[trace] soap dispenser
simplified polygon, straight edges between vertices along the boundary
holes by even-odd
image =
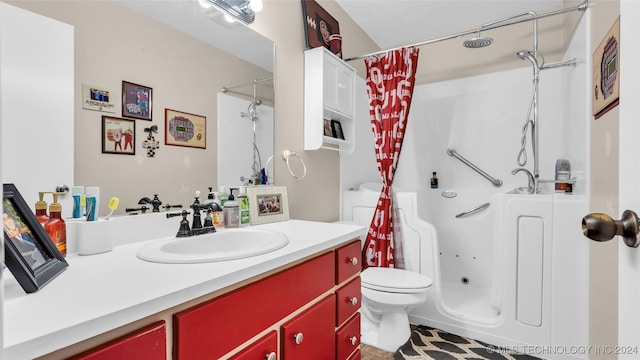
[[[239,225],[242,227],[250,225],[250,216],[249,199],[247,193],[246,186],[240,186],[239,188],[238,203],[239,201],[240,212]]]
[[[48,221],[45,223],[44,228],[54,244],[63,256],[66,256],[67,251],[66,238],[66,224],[62,217],[62,207],[60,203],[58,203],[58,196],[65,193],[55,192],[53,194],[53,203],[49,207],[49,211],[50,215]]]
[[[47,204],[43,199],[45,192],[39,192],[39,199],[40,200],[35,203],[35,214],[37,219],[42,226],[48,221],[49,217],[47,214]]]
[[[231,228],[239,226],[240,214],[240,210],[238,202],[235,199],[233,192],[234,188],[229,188],[230,193],[227,200],[223,206],[223,212],[225,228]]]

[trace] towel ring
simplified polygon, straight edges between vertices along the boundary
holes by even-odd
[[[299,180],[303,179],[306,175],[307,171],[305,162],[299,154],[295,152],[292,152],[288,150],[283,150],[282,153],[282,157],[285,162],[286,162],[287,168],[292,177]],[[296,175],[291,168],[289,160],[293,157],[298,158],[301,163],[303,168],[303,172],[301,176]]]

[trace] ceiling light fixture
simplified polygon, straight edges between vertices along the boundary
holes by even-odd
[[[231,17],[245,24],[251,24],[255,19],[255,13],[261,11],[263,7],[262,0],[200,0],[211,4]]]

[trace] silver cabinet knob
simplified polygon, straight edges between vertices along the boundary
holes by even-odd
[[[351,337],[348,340],[351,344],[355,346],[357,344],[358,340],[359,339],[355,336]]]
[[[354,297],[350,299],[349,302],[354,306],[356,306],[358,303],[358,298],[356,297]]]
[[[358,260],[357,257],[354,257],[350,259],[349,261],[353,266],[354,264],[354,266],[358,264]]]
[[[298,333],[293,336],[293,337],[296,344],[299,345],[303,342],[304,338],[303,334],[302,333]]]
[[[278,355],[274,352],[272,352],[270,353],[265,356],[265,360],[276,360],[277,356]]]

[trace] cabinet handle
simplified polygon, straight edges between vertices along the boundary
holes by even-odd
[[[304,337],[302,333],[298,333],[293,336],[294,340],[294,342],[298,345],[299,345],[303,342],[304,338]]]
[[[265,360],[276,360],[277,356],[278,355],[274,352],[272,352],[270,353],[265,356]]]
[[[348,262],[350,262],[353,266],[354,264],[354,266],[358,264],[358,258],[356,257],[354,257],[348,260]]]
[[[350,299],[349,302],[354,306],[356,306],[358,303],[358,298],[356,297],[354,297]]]
[[[353,337],[348,338],[348,340],[351,344],[355,346],[357,344],[358,340],[357,336],[353,336]]]

